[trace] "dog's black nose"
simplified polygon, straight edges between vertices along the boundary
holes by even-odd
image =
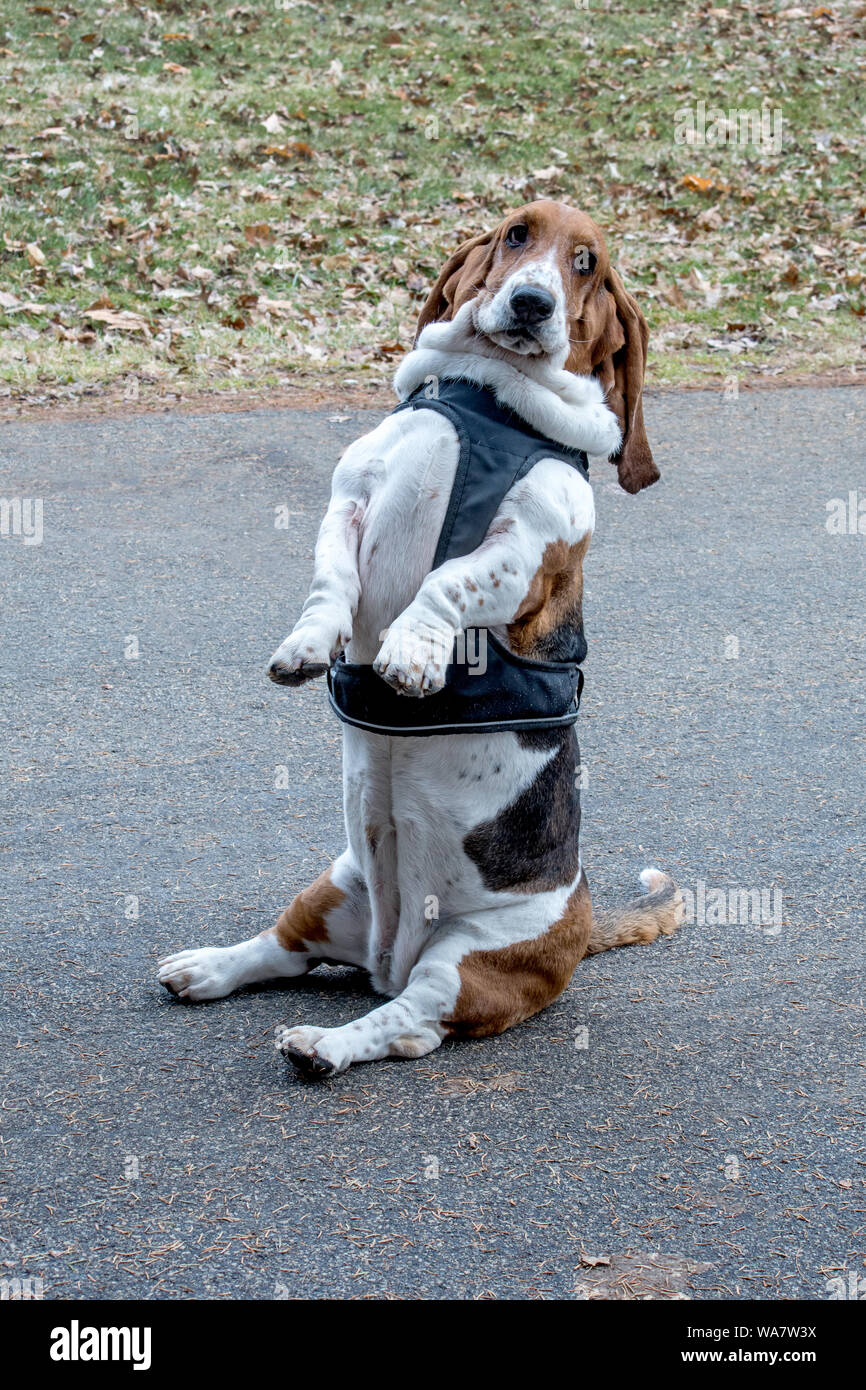
[[[532,284],[515,287],[510,297],[510,307],[514,316],[520,323],[528,325],[538,324],[551,317],[555,308],[555,300],[549,292]]]

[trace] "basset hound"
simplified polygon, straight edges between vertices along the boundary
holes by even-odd
[[[383,695],[433,708],[447,681],[448,655],[460,634],[472,629],[492,634],[507,654],[542,665],[583,659],[582,565],[594,528],[593,490],[568,450],[612,459],[624,490],[634,494],[659,478],[645,432],[641,402],[648,333],[643,315],[611,265],[601,231],[584,212],[545,199],[528,204],[465,243],[447,261],[421,312],[416,343],[395,374],[396,395],[414,408],[399,408],[347,449],[334,472],[330,505],[319,532],[311,588],[295,627],[270,660],[270,679],[290,687],[331,671],[340,660],[374,673]],[[278,1044],[297,1067],[320,1076],[375,1058],[421,1058],[447,1039],[497,1034],[537,1013],[563,992],[583,955],[672,933],[683,916],[680,896],[669,876],[651,867],[640,875],[644,891],[618,912],[594,913],[579,847],[579,755],[573,721],[559,725],[397,736],[345,722],[343,751],[346,848],[329,869],[294,898],[273,927],[239,945],[185,950],[160,962],[159,981],[184,1000],[213,1000],[252,982],[303,975],[322,962],[362,966],[386,1001],[356,1021],[328,1029],[306,1025],[278,1030]],[[434,399],[438,386],[467,382],[533,437],[534,462],[506,491],[480,543],[470,552],[433,564],[461,457],[459,430]]]

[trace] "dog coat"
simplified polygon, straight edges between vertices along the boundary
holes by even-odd
[[[328,673],[329,696],[333,709],[343,721],[382,735],[413,736],[550,729],[571,724],[576,720],[584,676],[577,662],[556,662],[527,659],[510,652],[487,628],[461,634],[455,643],[442,689],[419,699],[399,695],[370,666],[348,662],[342,654]],[[547,438],[497,402],[492,390],[464,380],[440,381],[437,395],[429,398],[423,385],[393,411],[424,409],[437,411],[453,422],[461,450],[432,568],[475,551],[484,539],[505,495],[539,460],[554,458],[578,469],[588,481],[587,454]]]

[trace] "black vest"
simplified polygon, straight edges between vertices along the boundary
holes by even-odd
[[[583,675],[577,663],[530,660],[513,654],[485,628],[457,639],[442,689],[421,699],[399,695],[368,666],[349,662],[341,655],[328,674],[329,696],[335,712],[345,722],[385,735],[422,735],[548,729],[571,725],[577,717]],[[439,381],[438,396],[427,398],[422,387],[394,410],[421,409],[438,411],[456,426],[460,451],[454,482],[432,567],[436,569],[447,560],[470,554],[482,543],[505,495],[540,459],[554,458],[574,466],[588,479],[587,454],[546,438],[497,401],[492,391],[464,380]]]

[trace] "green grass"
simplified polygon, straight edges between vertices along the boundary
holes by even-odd
[[[532,196],[556,196],[585,207],[605,229],[616,261],[651,321],[651,381],[676,384],[864,366],[866,197],[862,181],[866,135],[864,6],[711,5],[679,0],[626,5],[473,1],[472,5],[368,1],[356,8],[288,1],[201,4],[78,0],[74,8],[0,0],[2,175],[0,197],[0,393],[25,401],[108,394],[259,390],[305,382],[380,384],[409,343],[425,290],[454,244]],[[724,109],[779,108],[784,118],[782,150],[676,143],[677,110],[700,102]],[[136,316],[113,326],[87,317],[98,305]]]

